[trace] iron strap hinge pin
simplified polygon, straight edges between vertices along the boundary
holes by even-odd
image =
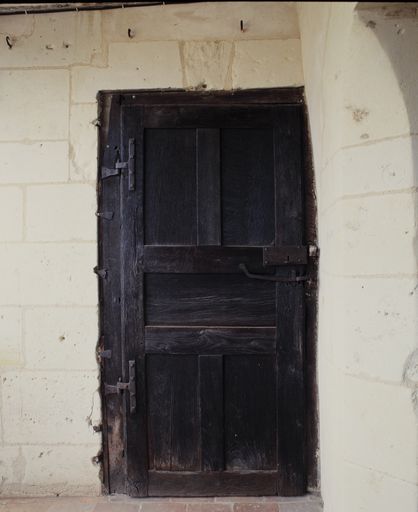
[[[93,270],[98,276],[104,279],[106,279],[107,275],[107,269],[100,269],[100,268],[96,266]]]
[[[128,189],[131,191],[135,190],[135,139],[130,137],[128,144],[128,160],[124,162],[120,161],[117,159],[113,169],[111,168],[103,166],[101,169],[101,178],[104,179],[121,174],[122,170],[127,169],[128,173]]]
[[[129,366],[129,378],[128,382],[122,382],[121,377],[115,385],[104,384],[105,395],[114,394],[121,394],[124,390],[129,391],[129,395],[130,413],[132,414],[136,412],[136,374],[135,361],[131,359],[128,364]]]
[[[102,218],[106,220],[112,220],[114,216],[114,212],[108,211],[104,211],[106,212],[96,212],[96,216],[100,218]]]
[[[98,352],[98,356],[102,359],[111,359],[111,357],[112,351],[109,349],[105,349],[107,350],[102,350]]]

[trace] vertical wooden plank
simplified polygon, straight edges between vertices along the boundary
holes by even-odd
[[[197,129],[196,133],[197,141],[197,245],[202,245],[206,246],[213,245],[217,246],[221,244],[221,210],[220,187],[220,130],[216,129]]]
[[[172,372],[171,391],[171,406],[172,416],[171,423],[172,427],[171,432],[171,462],[170,469],[173,471],[198,471],[200,468],[200,422],[198,376],[198,357],[194,355],[171,355]]]
[[[146,416],[144,314],[143,301],[144,275],[142,267],[144,238],[143,219],[144,178],[143,173],[143,131],[142,117],[143,109],[139,107],[131,107],[124,109],[122,105],[122,159],[127,162],[129,138],[135,138],[135,181],[136,185],[135,190],[129,190],[127,173],[122,174],[121,207],[122,216],[121,229],[121,261],[122,273],[121,286],[122,290],[121,299],[122,316],[121,321],[121,335],[124,358],[123,363],[123,380],[128,382],[128,361],[135,361],[136,369],[136,412],[130,413],[129,392],[125,390],[125,422],[127,470],[126,491],[130,496],[147,496],[148,461]]]
[[[221,190],[222,198],[222,239],[224,245],[251,246],[274,245],[274,183],[273,132],[272,128],[262,129],[244,129],[234,128],[232,129],[223,129],[221,138],[222,170]]]
[[[204,471],[220,471],[224,469],[224,445],[223,441],[224,437],[223,426],[223,355],[201,355],[199,358],[200,400],[201,422],[201,469]]]
[[[304,236],[303,180],[302,165],[302,154],[301,111],[300,107],[282,107],[276,110],[276,122],[274,138],[275,193],[275,245],[298,245],[302,244]]]
[[[194,129],[167,129],[147,129],[145,133],[145,187],[144,191],[145,203],[145,237],[147,245],[196,245],[197,232],[196,209],[196,137]]]
[[[277,322],[277,379],[278,401],[278,495],[289,496],[304,494],[306,487],[305,467],[304,388],[304,359],[305,313],[304,290],[302,283],[277,283],[276,288]],[[279,111],[275,132],[275,186],[276,220],[275,241],[276,245],[300,245],[304,240],[301,128],[301,113],[298,107],[284,107]],[[288,275],[293,269],[295,273],[299,270],[295,267],[291,269],[277,269],[276,275]]]
[[[239,355],[224,355],[225,374],[224,383],[225,433],[225,468],[230,471],[263,470],[277,469],[276,428],[276,368],[274,355],[247,355],[243,353]]]
[[[195,471],[200,469],[200,437],[199,398],[197,382],[198,376],[198,358],[193,355],[153,355],[148,355],[147,368],[148,400],[149,449],[150,466],[153,470],[174,471]]]
[[[120,180],[118,176],[101,180],[101,166],[112,168],[115,162],[116,153],[115,148],[120,146],[120,96],[115,95],[100,96],[100,117],[101,121],[99,155],[98,198],[98,224],[99,256],[98,267],[106,270],[106,279],[99,278],[100,324],[100,342],[97,350],[111,350],[111,359],[101,359],[102,400],[103,400],[104,483],[109,493],[121,493],[125,491],[125,476],[123,409],[122,397],[118,394],[104,395],[104,383],[114,384],[122,374],[122,352],[120,342],[120,322],[121,318],[120,301],[121,293],[120,268]]]

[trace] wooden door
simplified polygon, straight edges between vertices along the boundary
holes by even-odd
[[[301,106],[226,100],[214,101],[210,95],[202,97],[159,93],[148,97],[132,94],[113,96],[107,104],[107,124],[101,162],[101,208],[99,224],[101,229],[102,325],[105,349],[113,351],[104,364],[103,388],[106,404],[109,477],[133,496],[293,495],[305,492],[304,449],[304,278],[307,253],[304,245]]]

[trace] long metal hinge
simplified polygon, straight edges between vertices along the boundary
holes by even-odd
[[[129,378],[128,382],[122,382],[121,377],[115,385],[104,384],[105,395],[114,394],[120,394],[125,390],[129,391],[129,396],[130,412],[131,414],[136,412],[136,374],[135,361],[130,359],[129,363]]]
[[[128,144],[128,160],[124,162],[120,161],[118,157],[117,159],[114,168],[111,168],[103,166],[101,169],[101,178],[104,179],[121,174],[122,170],[127,169],[128,173],[128,190],[132,191],[135,190],[135,139],[130,137]]]

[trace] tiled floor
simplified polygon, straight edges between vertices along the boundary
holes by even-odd
[[[0,499],[0,512],[322,512],[321,500],[317,497],[310,495],[299,498],[277,498],[273,497],[257,498],[196,498],[192,499],[182,498],[163,499],[149,498],[145,500],[133,499],[123,496],[115,496],[94,498],[89,497],[27,498]]]

